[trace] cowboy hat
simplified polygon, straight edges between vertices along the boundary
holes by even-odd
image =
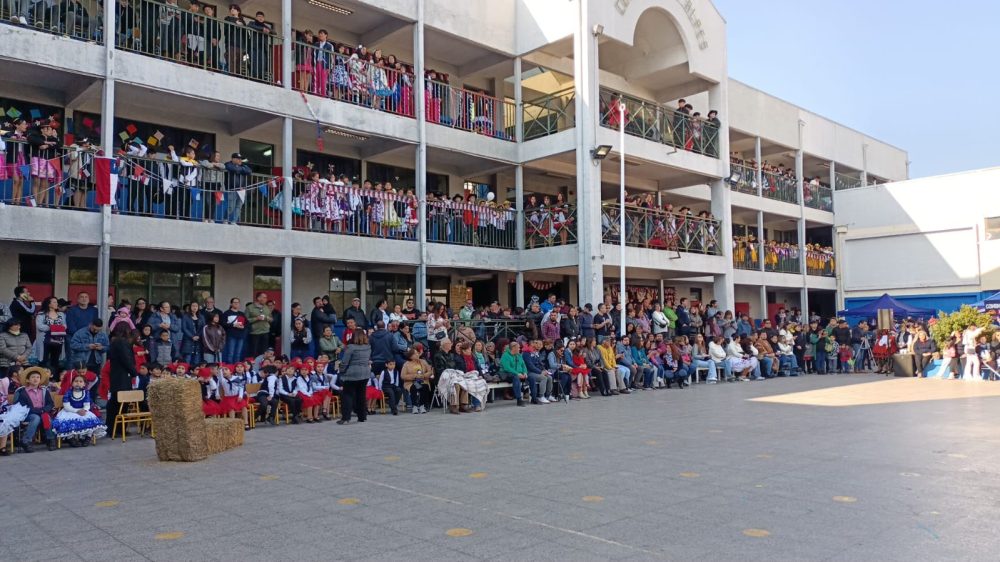
[[[51,377],[50,371],[41,367],[35,366],[22,370],[20,374],[20,381],[23,386],[27,386],[27,382],[31,374],[38,372],[41,378],[40,385],[38,386],[43,386],[47,385]]]

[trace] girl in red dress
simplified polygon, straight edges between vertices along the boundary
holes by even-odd
[[[220,389],[220,406],[222,414],[228,417],[234,417],[238,413],[243,420],[246,429],[249,429],[249,422],[247,412],[247,399],[245,393],[245,382],[242,377],[238,378],[234,376],[232,365],[224,364],[220,366],[220,378],[218,382]]]
[[[219,389],[216,380],[213,378],[211,369],[204,367],[198,370],[198,380],[201,385],[201,389],[203,402],[202,406],[205,417],[214,417],[222,414],[222,410],[219,398]]]

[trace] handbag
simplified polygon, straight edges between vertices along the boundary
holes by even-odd
[[[48,343],[61,345],[65,343],[66,334],[67,334],[66,326],[61,324],[52,324],[48,333]]]

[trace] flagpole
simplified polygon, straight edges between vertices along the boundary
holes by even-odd
[[[625,334],[626,322],[626,311],[627,303],[626,284],[625,249],[626,238],[625,231],[626,218],[625,213],[626,192],[625,185],[625,100],[620,95],[619,100],[619,139],[620,145],[619,149],[620,167],[620,190],[619,247],[620,257],[619,274],[620,280],[619,303],[621,304],[620,323],[622,334]]]

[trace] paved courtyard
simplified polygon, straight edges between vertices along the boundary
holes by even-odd
[[[0,560],[82,559],[123,560],[454,560],[477,559],[530,560],[661,559],[672,560],[996,560],[1000,536],[994,529],[1000,512],[1000,398],[961,396],[937,401],[906,401],[844,406],[753,401],[749,399],[856,384],[874,397],[893,392],[895,381],[870,375],[819,376],[639,393],[628,396],[523,408],[502,401],[479,415],[373,416],[368,422],[341,427],[330,423],[253,430],[242,447],[194,464],[158,463],[151,439],[105,440],[97,447],[0,458],[5,490],[0,516]]]

